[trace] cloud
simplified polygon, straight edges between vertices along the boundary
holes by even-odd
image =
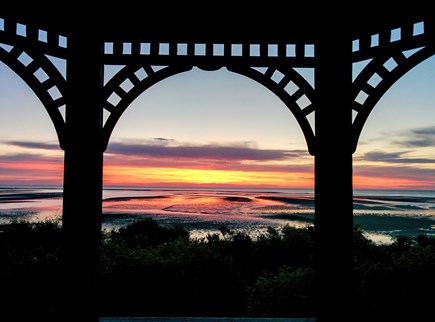
[[[18,162],[33,162],[31,163],[40,162],[63,162],[63,157],[59,156],[49,156],[31,153],[15,153],[17,154],[0,155],[0,162],[11,162],[9,163]]]
[[[358,145],[367,145],[375,143],[383,142],[384,145],[403,147],[412,148],[435,147],[435,126],[431,127],[426,127],[418,128],[397,132],[384,132],[381,136],[367,140],[358,142]]]
[[[153,139],[142,141],[115,142],[110,144],[104,158],[106,165],[111,166],[146,168],[171,168],[188,169],[241,171],[296,173],[314,173],[314,158],[305,150],[263,149],[257,148],[253,142],[234,142],[225,144],[206,144],[200,145],[182,144],[173,140],[166,139],[158,141]]]
[[[9,145],[24,148],[34,149],[51,150],[60,150],[60,147],[58,143],[45,143],[29,141],[8,141],[4,142],[1,142],[7,145]]]
[[[364,154],[356,159],[356,161],[384,162],[402,164],[435,164],[435,159],[429,158],[412,158],[404,157],[405,154],[410,152],[409,151],[401,152],[386,153],[379,151],[375,151],[373,152],[369,152]]]
[[[157,158],[164,159],[185,159],[206,160],[235,161],[260,161],[264,162],[271,161],[282,161],[292,159],[311,158],[306,150],[300,149],[293,150],[275,149],[262,149],[258,148],[251,142],[238,142],[226,144],[215,144],[215,143],[199,145],[177,143],[176,140],[158,137],[140,142],[135,141],[125,142],[114,142],[110,144],[106,152],[107,155],[116,155]],[[45,143],[29,141],[8,141],[3,143],[5,144],[26,149],[39,150],[61,151],[58,143]],[[38,155],[32,152],[28,154],[16,154],[16,158],[23,159],[34,157]]]
[[[57,143],[44,143],[29,141],[4,141],[0,143],[0,144],[11,147],[10,150],[8,147],[0,152],[0,162],[29,162],[33,163],[44,162],[63,162],[63,152]]]
[[[290,161],[286,162],[272,163],[264,162],[251,162],[247,164],[242,161],[232,160],[215,160],[199,159],[177,158],[141,157],[117,155],[109,155],[105,157],[105,165],[114,165],[126,167],[138,167],[161,168],[176,168],[210,170],[248,171],[265,172],[283,172],[287,173],[296,172],[308,172],[312,173],[314,168],[313,162],[308,162],[301,164],[295,164]]]
[[[400,164],[435,164],[435,158],[416,158],[408,157],[406,155],[414,152],[419,149],[427,147],[435,147],[435,127],[423,127],[409,130],[398,133],[388,134],[389,137],[399,138],[391,141],[390,146],[397,146],[399,151],[402,148],[406,148],[406,151],[390,152],[374,151],[363,154],[354,160],[358,161],[385,162]]]
[[[160,138],[151,140],[153,142],[145,141],[142,143],[137,143],[115,142],[110,144],[107,150],[108,153],[125,155],[169,159],[183,159],[222,160],[247,161],[275,161],[284,160],[292,158],[305,158],[309,156],[308,152],[304,150],[259,149],[246,142],[229,144],[225,145],[221,144],[210,144],[200,145],[178,144],[173,140]]]
[[[357,159],[359,161],[363,160],[367,161],[380,162],[393,162],[399,159],[402,153],[398,152],[392,153],[387,153],[379,151],[374,151],[376,152],[368,152],[364,154]]]
[[[435,138],[425,137],[421,137],[419,138],[415,138],[413,139],[411,138],[405,141],[399,142],[397,143],[400,145],[407,147],[426,147],[435,146]]]
[[[400,146],[411,148],[416,147],[416,148],[427,147],[435,147],[435,127],[425,127],[423,128],[417,128],[402,134],[404,138],[400,140],[393,142]]]
[[[176,140],[172,139],[170,139],[158,137],[156,138],[152,138],[152,140],[160,142],[173,142]]]
[[[180,143],[173,139],[159,137],[140,141],[112,142],[104,155],[105,165],[117,165],[127,167],[179,168],[221,170],[256,171],[260,172],[281,171],[288,173],[293,172],[313,172],[313,158],[306,150],[260,149],[252,142],[233,142],[225,144],[210,144],[196,145],[185,143]],[[39,163],[44,162],[54,162],[63,164],[63,153],[47,155],[46,151],[61,151],[57,144],[28,141],[9,141],[5,144],[23,149],[22,151],[0,155],[0,162],[8,163],[21,162]]]
[[[419,135],[427,135],[434,136],[435,138],[435,126],[433,127],[429,127],[421,128],[413,130],[413,132]]]

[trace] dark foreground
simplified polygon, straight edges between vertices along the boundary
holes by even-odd
[[[312,263],[314,248],[313,227],[297,228],[286,226],[281,231],[271,228],[255,240],[243,233],[235,233],[225,227],[220,227],[220,232],[201,239],[193,239],[182,226],[161,226],[151,219],[146,219],[103,234],[100,278],[96,302],[101,322],[118,321],[238,321],[268,321],[314,321],[306,318],[315,317],[315,274]],[[415,318],[420,314],[426,316],[433,304],[435,285],[435,238],[424,235],[413,237],[395,237],[391,244],[377,244],[369,239],[356,227],[354,231],[354,304],[351,321],[366,321],[375,316],[382,321],[398,321],[411,315]],[[63,280],[69,277],[62,276],[62,231],[58,222],[43,222],[39,223],[16,222],[2,226],[0,237],[0,276],[2,291],[0,297],[2,321],[59,321],[58,310],[62,303]]]

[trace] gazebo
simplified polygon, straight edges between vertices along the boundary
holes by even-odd
[[[152,10],[142,11],[137,4],[134,9],[110,10],[104,14],[89,11],[66,16],[50,13],[0,12],[0,43],[8,45],[0,48],[0,60],[24,80],[41,101],[55,126],[60,147],[64,152],[64,179],[62,224],[65,246],[64,299],[65,321],[96,321],[95,293],[98,286],[98,275],[102,209],[103,157],[112,132],[123,113],[138,96],[158,82],[196,67],[209,72],[223,68],[259,83],[272,92],[286,105],[302,129],[309,153],[314,157],[316,251],[318,321],[345,320],[343,308],[352,308],[353,228],[352,156],[358,145],[359,136],[372,109],[393,84],[412,68],[435,54],[435,19],[422,8],[415,10],[401,9],[398,13],[361,12],[356,16],[338,12],[316,15],[311,12],[292,11],[284,6],[261,8],[254,14],[229,8],[194,13],[181,6],[174,17],[161,8],[159,16]],[[124,66],[104,85],[104,65]],[[63,60],[66,65],[66,77],[48,60],[47,55]],[[295,68],[307,68],[313,71],[314,85],[297,72]],[[363,70],[353,78],[353,63],[368,61]],[[331,185],[342,200],[338,203],[330,197]],[[395,61],[395,68],[387,68],[386,61]],[[286,88],[290,82],[298,89],[291,92]],[[46,79],[39,79],[36,72],[42,70]],[[371,81],[374,76],[380,80],[375,84]],[[29,59],[25,64],[22,59],[24,55]]]

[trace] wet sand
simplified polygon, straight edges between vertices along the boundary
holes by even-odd
[[[314,224],[314,203],[313,194],[309,192],[258,191],[242,190],[207,190],[111,189],[106,191],[103,203],[103,229],[111,229],[123,226],[141,218],[152,217],[164,225],[180,224],[192,231],[192,235],[203,236],[211,232],[216,232],[221,226],[255,235],[266,230],[268,226],[279,228],[286,224],[301,227]],[[375,238],[383,240],[393,236],[415,236],[419,234],[435,235],[435,193],[426,193],[386,192],[357,194],[354,199],[354,224]],[[56,189],[4,189],[0,190],[0,222],[4,223],[14,218],[20,218],[33,221],[61,217],[62,190]]]

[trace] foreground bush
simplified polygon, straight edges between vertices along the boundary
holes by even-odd
[[[162,227],[150,218],[113,231],[103,233],[98,305],[101,316],[216,316],[313,317],[314,273],[311,260],[314,252],[313,227],[297,228],[286,226],[281,230],[269,228],[267,232],[254,240],[245,234],[231,231],[221,226],[221,234],[211,234],[200,240],[190,238],[187,230],[180,226]],[[361,230],[355,227],[354,236],[355,262],[355,308],[361,317],[404,315],[410,312],[426,312],[434,300],[431,293],[435,285],[435,238],[423,235],[415,237],[397,237],[389,245],[379,245],[366,238]],[[35,318],[40,317],[47,321],[57,308],[63,279],[60,263],[61,255],[61,226],[55,222],[34,223],[22,222],[13,222],[0,228],[0,278],[2,282],[2,313],[10,312]]]
[[[3,225],[0,230],[0,280],[1,284],[0,301],[0,321],[26,321],[24,317],[31,319],[38,317],[49,317],[59,304],[62,283],[61,264],[61,228],[58,222],[29,223],[22,221],[15,221],[8,225]],[[2,320],[1,316],[8,316],[7,320]]]

